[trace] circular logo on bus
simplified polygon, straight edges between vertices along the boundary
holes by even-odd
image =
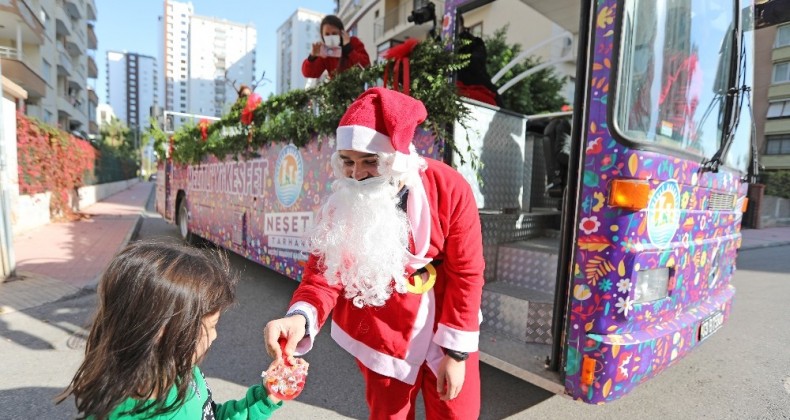
[[[275,177],[274,182],[276,195],[281,204],[286,207],[291,207],[297,200],[301,192],[303,184],[303,162],[298,148],[293,145],[286,145],[280,152],[275,167]]]
[[[680,199],[679,186],[675,180],[666,181],[659,185],[653,194],[648,204],[647,223],[647,229],[650,241],[654,245],[659,248],[666,248],[671,242],[675,233],[679,227],[680,217]]]

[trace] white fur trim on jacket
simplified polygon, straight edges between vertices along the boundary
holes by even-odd
[[[384,376],[391,377],[412,385],[416,382],[417,375],[422,364],[432,355],[436,353],[435,345],[431,341],[435,316],[435,296],[432,289],[422,295],[419,307],[411,333],[408,348],[405,354],[405,360],[375,350],[352,337],[332,320],[331,335],[336,342],[368,368]],[[428,363],[435,364],[438,368],[438,363]],[[436,369],[431,366],[435,373]]]
[[[424,258],[430,247],[431,221],[430,206],[424,186],[422,182],[417,182],[409,186],[409,192],[407,202],[407,213],[411,227],[411,230],[415,251],[414,255],[408,252],[409,266],[413,271],[420,269],[430,262],[431,258]]]
[[[312,349],[315,337],[318,332],[317,326],[318,310],[312,305],[302,301],[300,301],[293,304],[286,313],[290,313],[296,310],[300,310],[308,315],[307,322],[309,326],[309,331],[306,331],[307,335],[298,342],[295,352],[295,356],[302,356]]]
[[[479,331],[464,331],[452,328],[440,323],[437,328],[436,333],[433,338],[433,342],[444,348],[464,352],[474,352],[478,351],[479,339]]]

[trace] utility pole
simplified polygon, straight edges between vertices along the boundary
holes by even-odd
[[[7,160],[7,146],[5,136],[5,129],[0,123],[0,218],[2,218],[0,225],[0,263],[2,270],[3,279],[10,277],[15,275],[15,256],[13,246],[12,228],[10,221],[10,201],[8,187]],[[5,118],[3,103],[4,102],[2,76],[2,60],[0,60],[0,122]]]

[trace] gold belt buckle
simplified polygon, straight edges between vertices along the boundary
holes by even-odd
[[[411,277],[415,283],[408,282],[408,280],[406,285],[408,292],[416,294],[423,294],[427,292],[432,289],[435,284],[436,280],[436,270],[434,266],[429,262],[425,267],[428,273],[428,280],[424,282],[422,277],[422,273],[412,275]]]

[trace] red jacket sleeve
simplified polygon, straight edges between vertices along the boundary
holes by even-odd
[[[361,40],[355,36],[350,38],[350,44],[352,48],[351,52],[344,58],[343,70],[357,66],[368,67],[370,66],[370,59],[364,45]]]
[[[444,240],[441,270],[445,276],[441,307],[434,342],[445,348],[469,352],[478,351],[480,315],[485,264],[483,256],[483,246],[481,225],[477,207],[472,190],[467,181],[456,170],[439,163],[439,170],[433,172],[434,183],[439,186],[435,191]]]
[[[322,75],[325,70],[329,70],[327,66],[327,59],[321,57],[317,57],[312,61],[310,61],[309,58],[303,61],[302,69],[302,73],[304,77],[309,78],[318,78]]]
[[[297,302],[306,302],[316,308],[318,317],[316,329],[320,329],[323,326],[336,303],[339,296],[342,291],[342,285],[339,281],[334,285],[329,285],[323,274],[323,270],[320,266],[318,257],[311,254],[308,259],[301,282],[294,293],[290,305],[294,305]]]

